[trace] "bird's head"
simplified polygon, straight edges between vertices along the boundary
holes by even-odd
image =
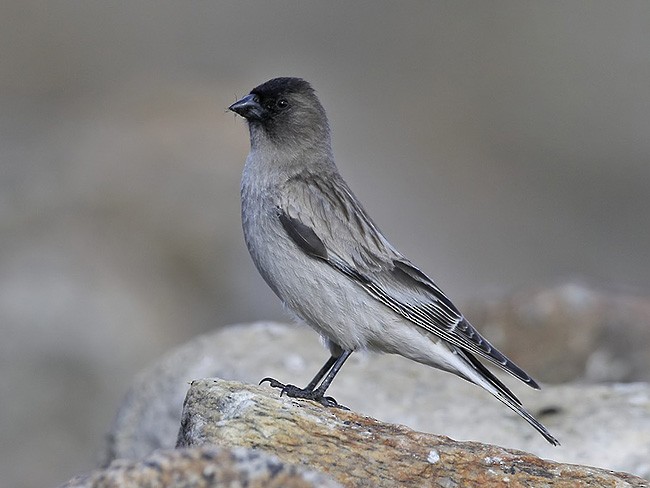
[[[254,144],[260,138],[271,142],[277,145],[296,144],[309,144],[326,143],[329,147],[329,129],[326,114],[309,82],[299,78],[283,77],[270,80],[256,87],[247,95],[230,106],[230,110],[245,118],[248,122],[251,135],[251,143]]]

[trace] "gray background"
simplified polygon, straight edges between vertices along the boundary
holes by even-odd
[[[647,256],[650,238],[650,2],[425,1],[421,2],[61,1],[6,0],[0,3],[0,473],[2,486],[51,486],[92,467],[115,409],[134,374],[166,350],[203,331],[234,322],[285,317],[280,306],[251,266],[240,235],[238,181],[248,146],[246,126],[223,108],[271,76],[299,75],[313,82],[329,114],[339,168],[389,238],[458,301],[578,279],[609,289],[647,296],[650,284]]]

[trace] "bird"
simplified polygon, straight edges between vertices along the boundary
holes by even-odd
[[[558,440],[524,407],[519,399],[480,360],[487,361],[535,389],[540,388],[536,381],[482,336],[434,282],[391,244],[368,214],[337,169],[332,151],[330,127],[326,113],[310,83],[298,77],[278,77],[262,83],[227,108],[247,120],[251,148],[244,164],[241,182],[241,216],[245,243],[258,272],[290,312],[317,332],[330,352],[330,357],[305,388],[268,378],[261,380],[290,397],[315,401],[327,407],[342,407],[335,399],[324,394],[352,352],[365,350],[393,354],[454,374],[484,389],[524,419],[552,445],[559,445]]]

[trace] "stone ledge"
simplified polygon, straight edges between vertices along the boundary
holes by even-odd
[[[216,379],[205,379],[192,382],[185,400],[177,448],[212,444],[231,447],[238,446],[263,450],[290,464],[303,465],[327,474],[346,487],[376,486],[381,487],[449,487],[456,486],[511,487],[527,486],[562,488],[587,487],[648,487],[648,482],[632,475],[592,467],[547,461],[528,453],[475,442],[458,442],[443,436],[421,433],[400,425],[383,423],[350,411],[324,408],[313,402],[280,397],[277,390]]]

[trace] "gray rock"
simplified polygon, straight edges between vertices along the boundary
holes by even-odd
[[[649,384],[579,385],[546,386],[540,392],[509,382],[528,408],[543,421],[563,445],[557,448],[551,446],[518,417],[480,389],[449,375],[395,356],[354,354],[328,392],[340,402],[354,410],[387,422],[403,424],[420,431],[446,435],[459,440],[474,440],[523,450],[562,462],[593,465],[650,478],[650,388]],[[174,446],[181,416],[182,403],[189,384],[193,379],[216,376],[255,384],[266,375],[299,385],[306,384],[328,356],[311,330],[273,323],[234,326],[197,338],[169,354],[138,377],[120,409],[112,429],[106,461],[116,458],[141,458],[157,448]]]
[[[159,450],[142,460],[117,460],[105,469],[95,471],[86,475],[76,477],[64,484],[61,488],[237,488],[245,487],[254,488],[336,488],[341,486],[324,475],[279,460],[258,450],[204,446],[204,447],[173,450]]]
[[[650,300],[646,297],[608,292],[576,283],[567,283],[560,286],[522,291],[497,299],[471,302],[464,310],[475,324],[481,324],[481,330],[513,359],[526,365],[528,370],[540,380],[555,383],[579,380],[594,382],[623,382],[650,381],[650,355],[647,348],[650,343]]]

